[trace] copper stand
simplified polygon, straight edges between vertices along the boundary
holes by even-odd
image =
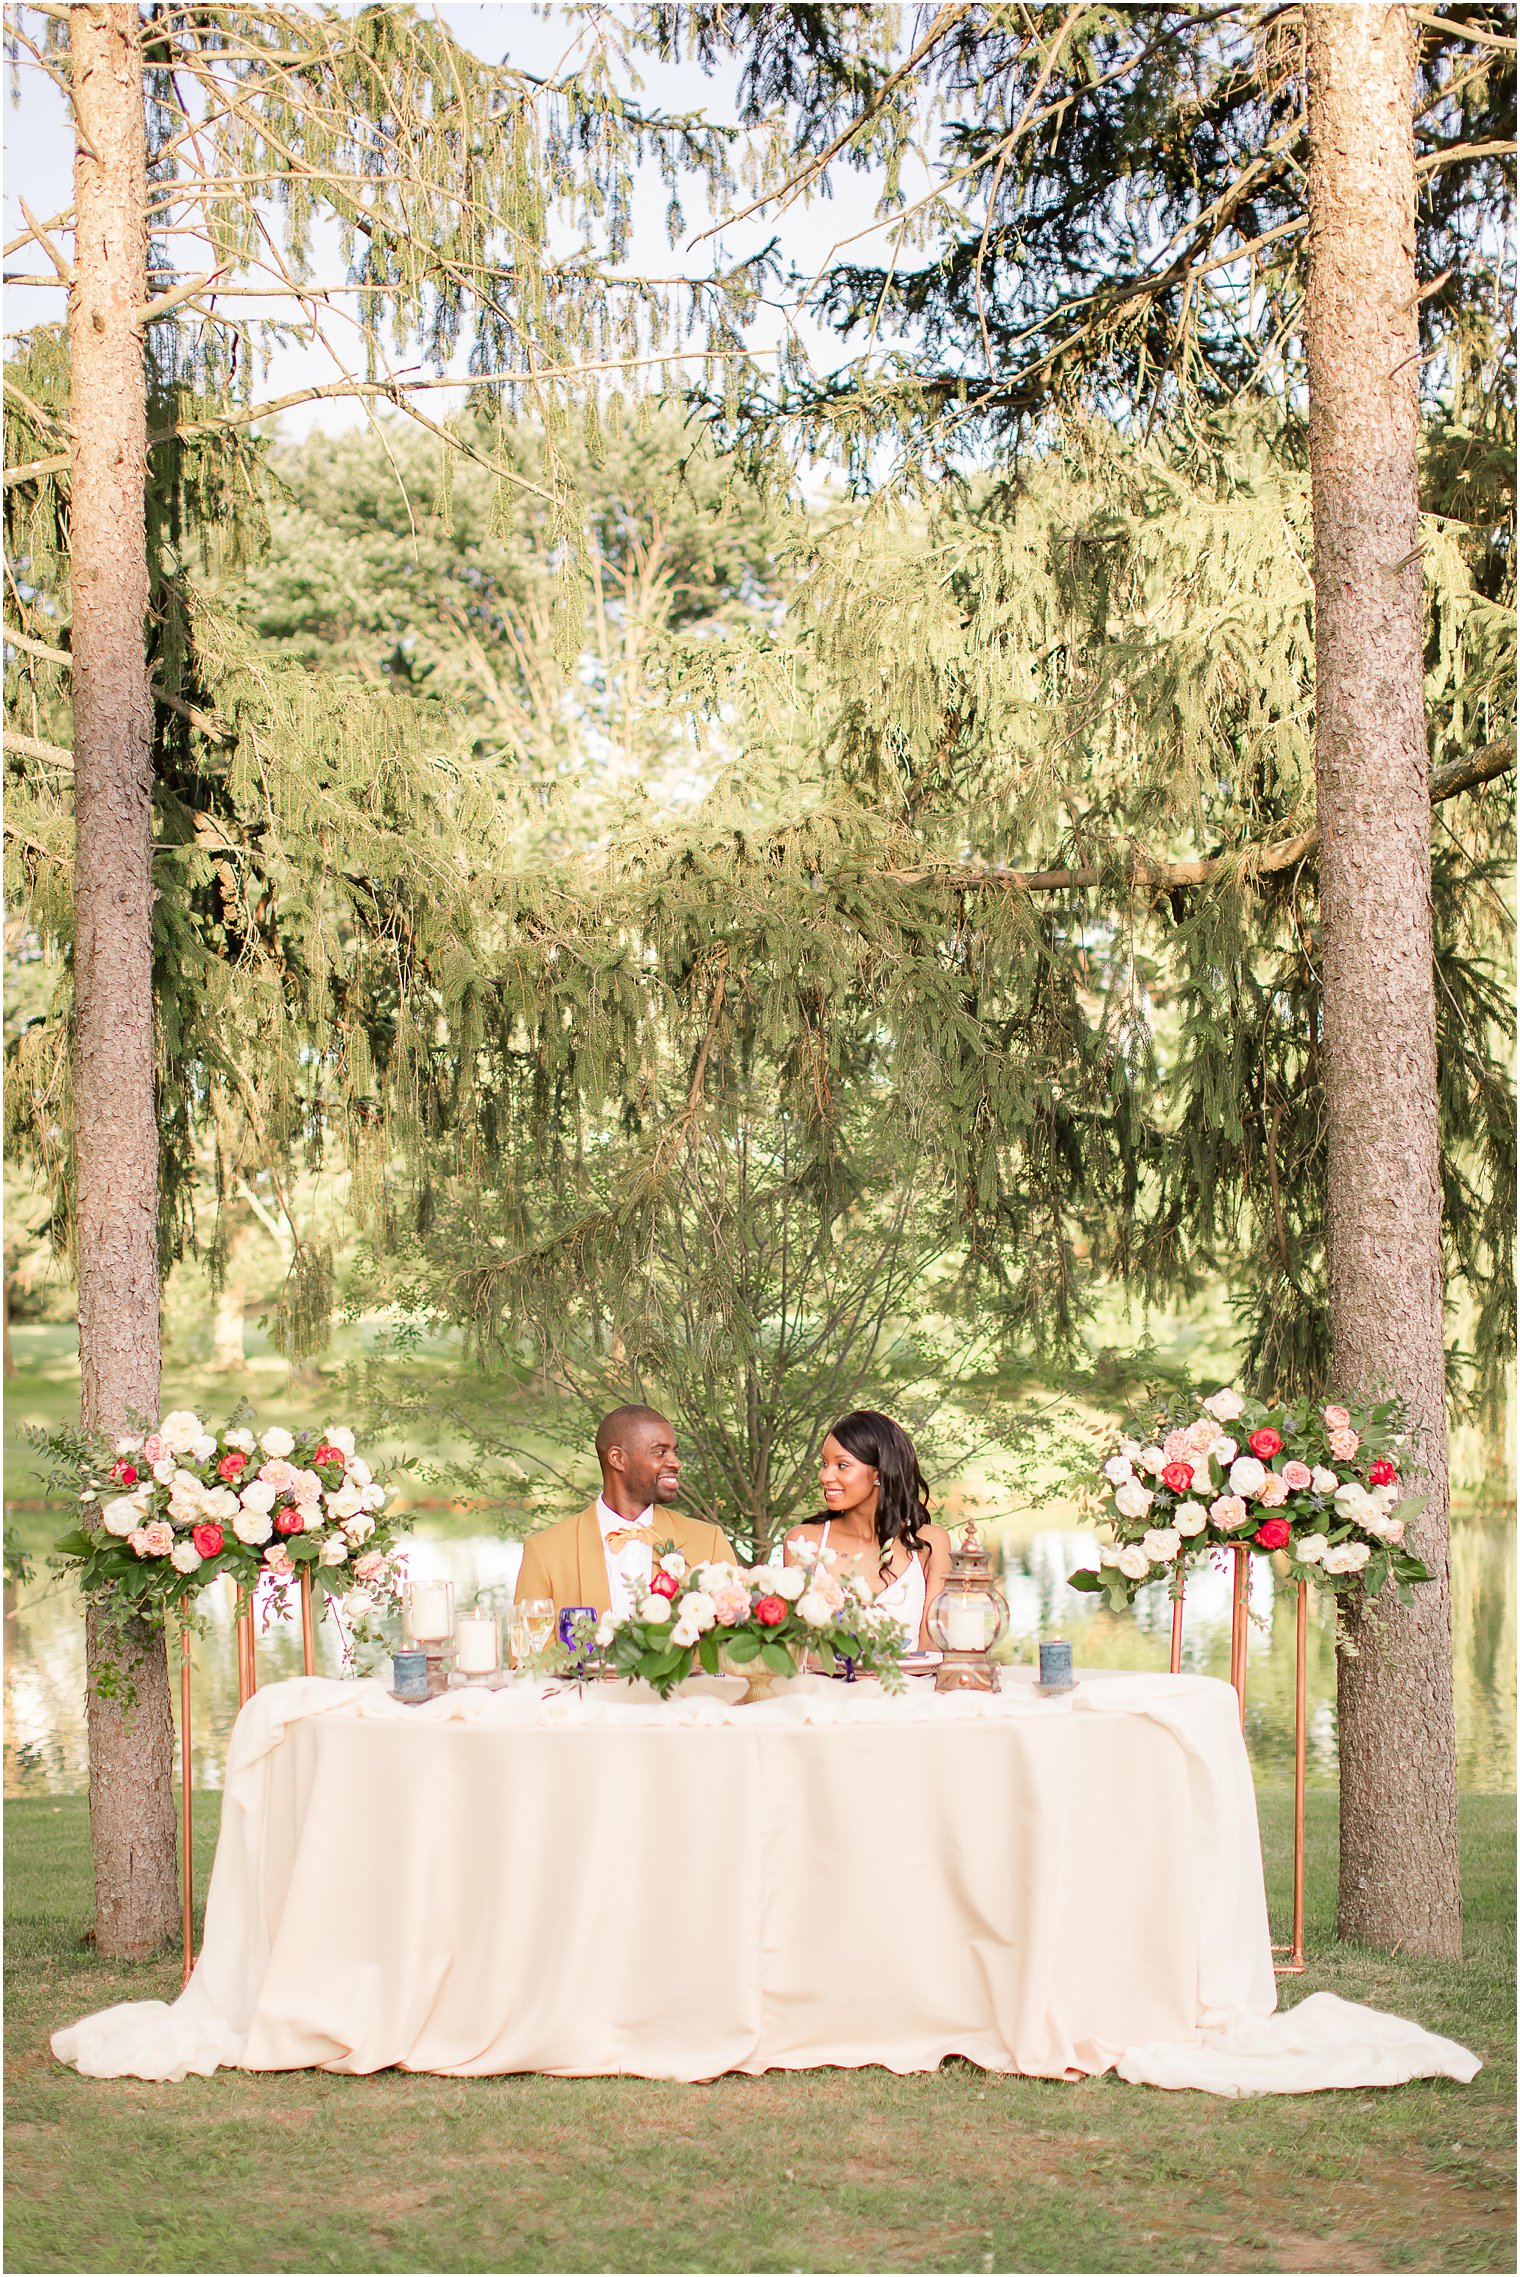
[[[1293,1925],[1291,1946],[1273,1946],[1274,1953],[1286,1953],[1288,1959],[1274,1963],[1275,1974],[1300,1974],[1305,1972],[1305,1844],[1306,1796],[1308,1584],[1299,1582],[1296,1615]],[[1245,1719],[1246,1660],[1249,1607],[1249,1551],[1241,1545],[1232,1545],[1235,1564],[1229,1680],[1238,1694],[1242,1731]],[[1170,1673],[1180,1673],[1183,1608],[1182,1584],[1179,1578],[1173,1609]]]
[[[182,1989],[189,1981],[193,1964],[193,1837],[191,1687],[191,1644],[188,1620],[181,1624],[181,1771],[182,1793],[181,1824],[182,1861],[182,1924],[183,1946]]]
[[[253,1604],[251,1594],[236,1615],[239,1691],[239,1708],[245,1706],[257,1688],[256,1649]]]
[[[312,1603],[312,1586],[310,1566],[303,1564],[300,1571],[300,1587],[303,1663],[304,1672],[308,1677],[314,1673],[314,1629]]]

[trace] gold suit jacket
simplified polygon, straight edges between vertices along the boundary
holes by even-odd
[[[557,1612],[567,1605],[592,1607],[600,1614],[610,1610],[610,1591],[601,1530],[594,1501],[577,1515],[555,1523],[527,1539],[516,1584],[515,1599],[552,1597]],[[707,1562],[738,1562],[726,1537],[717,1526],[687,1517],[671,1507],[657,1507],[651,1518],[657,1549],[669,1540],[691,1565]]]

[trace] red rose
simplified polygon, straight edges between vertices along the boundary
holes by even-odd
[[[1291,1529],[1287,1520],[1275,1518],[1265,1521],[1256,1531],[1254,1537],[1257,1546],[1264,1550],[1271,1551],[1286,1547],[1290,1539]]]
[[[318,1446],[312,1458],[313,1467],[318,1468],[329,1465],[335,1465],[341,1470],[344,1466],[345,1458],[341,1450],[325,1442]]]
[[[284,1505],[275,1513],[274,1524],[276,1531],[283,1535],[290,1535],[303,1531],[305,1523],[301,1510],[291,1505]]]
[[[1251,1453],[1264,1462],[1268,1461],[1282,1451],[1284,1442],[1280,1434],[1272,1427],[1264,1427],[1251,1434],[1248,1443]]]
[[[1396,1468],[1390,1461],[1380,1460],[1371,1464],[1369,1472],[1369,1482],[1375,1486],[1396,1484],[1397,1480]]]
[[[192,1529],[191,1538],[195,1548],[202,1558],[211,1558],[220,1554],[224,1546],[224,1536],[221,1524],[214,1522],[203,1522]]]
[[[655,1573],[651,1582],[651,1592],[672,1601],[678,1593],[681,1583],[677,1577],[663,1571]]]
[[[218,1476],[228,1483],[236,1481],[247,1464],[248,1460],[247,1454],[240,1450],[230,1450],[219,1462],[217,1468]]]
[[[776,1626],[783,1622],[787,1612],[786,1602],[780,1596],[770,1595],[758,1600],[754,1608],[754,1618],[763,1626]]]
[[[123,1459],[119,1459],[113,1465],[111,1474],[114,1480],[125,1486],[135,1485],[139,1478],[139,1472],[135,1465]]]
[[[1194,1474],[1192,1466],[1185,1462],[1177,1461],[1166,1464],[1160,1475],[1162,1483],[1174,1493],[1183,1494],[1191,1488]]]

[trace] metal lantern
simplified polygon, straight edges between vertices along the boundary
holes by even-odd
[[[990,1659],[991,1650],[1008,1631],[1009,1615],[1006,1601],[992,1577],[990,1553],[983,1549],[974,1523],[965,1524],[959,1546],[952,1549],[950,1578],[929,1607],[928,1627],[931,1640],[943,1655],[936,1677],[936,1691],[967,1689],[996,1691],[999,1679]]]

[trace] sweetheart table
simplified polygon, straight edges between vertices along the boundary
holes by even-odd
[[[1391,2082],[1434,2071],[1470,2078],[1478,2061],[1452,2043],[1321,1994],[1278,2017],[1253,1788],[1232,1688],[1211,1678],[1091,1672],[1064,1698],[1039,1698],[1025,1672],[1008,1671],[1000,1694],[938,1695],[918,1681],[903,1696],[801,1676],[769,1704],[736,1706],[737,1684],[703,1683],[662,1704],[641,1687],[457,1689],[419,1708],[397,1704],[381,1683],[304,1678],[261,1688],[241,1711],[233,1735],[202,1953],[179,2001],[121,2004],[54,2036],[54,2052],[89,2075],[177,2079],[218,2068],[634,2075],[675,2080],[825,2065],[925,2070],[956,2054],[987,2068],[1061,2078],[1116,2068],[1128,2079],[1230,2093]]]

